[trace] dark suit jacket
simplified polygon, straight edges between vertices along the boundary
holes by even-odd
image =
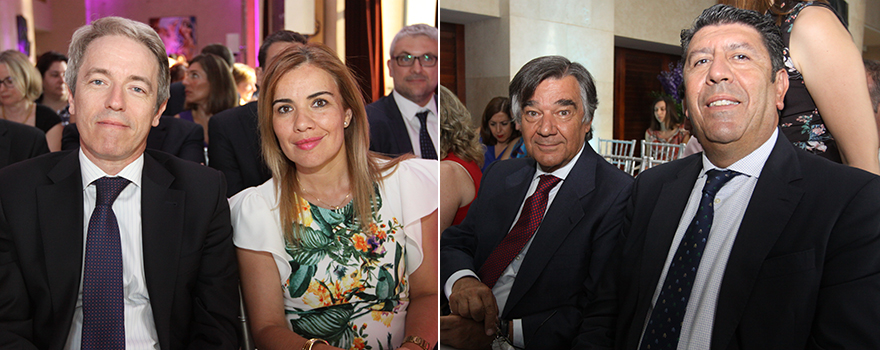
[[[394,157],[408,153],[413,153],[413,147],[407,131],[405,122],[393,97],[393,92],[366,106],[366,110],[370,127],[370,150],[388,155]]]
[[[587,145],[548,209],[522,264],[500,317],[504,319],[522,319],[525,345],[529,349],[554,349],[567,348],[576,334],[582,315],[582,310],[594,293],[595,286],[617,239],[627,201],[631,192],[632,177],[612,166]],[[494,163],[483,177],[479,192],[463,222],[444,231],[441,237],[441,283],[445,284],[448,278],[456,271],[467,269],[477,272],[491,252],[508,232],[522,204],[536,170],[536,161],[530,157]]]
[[[35,157],[42,154],[49,153],[45,133],[37,128],[10,121],[0,119],[0,168],[17,162]]]
[[[147,148],[159,150],[176,156],[180,158],[198,163],[205,163],[204,150],[204,132],[201,125],[186,120],[165,116],[161,116],[159,125],[152,127],[147,139]],[[77,127],[72,123],[64,127],[62,141],[62,150],[73,150],[80,146],[79,133]]]
[[[243,189],[259,185],[271,178],[271,173],[262,158],[260,134],[258,123],[257,102],[250,102],[248,104],[221,112],[211,117],[209,121],[209,135],[210,143],[208,149],[210,162],[209,166],[223,172],[226,176],[228,189],[226,194],[231,197]]]
[[[718,295],[711,349],[880,349],[880,259],[880,178],[863,171],[831,162],[797,149],[780,133],[774,148],[762,171],[736,237]],[[702,164],[701,155],[697,154],[649,170],[638,176],[628,210],[622,254],[615,269],[603,279],[598,300],[590,305],[575,349],[596,348],[636,349],[673,237]]]
[[[170,84],[169,88],[170,92],[168,101],[165,109],[163,113],[164,116],[174,116],[184,110],[185,100],[185,88],[181,81]]]
[[[237,349],[238,274],[224,180],[220,172],[153,150],[145,152],[142,183],[142,218],[144,271],[159,342],[162,349]],[[19,163],[0,170],[0,226],[0,316],[0,347],[27,349],[62,349],[71,326],[81,278],[84,246],[82,184],[78,151],[60,151]]]

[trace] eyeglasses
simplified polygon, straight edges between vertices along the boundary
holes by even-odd
[[[9,76],[4,79],[0,80],[0,85],[4,86],[8,88],[14,88],[14,81],[12,76]]]
[[[436,66],[437,62],[437,56],[432,54],[424,54],[416,56],[409,54],[402,54],[394,57],[398,65],[404,67],[408,67],[413,65],[417,59],[419,61],[422,67],[432,67]]]

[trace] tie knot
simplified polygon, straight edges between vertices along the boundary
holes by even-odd
[[[124,188],[128,185],[130,181],[121,177],[103,177],[94,181],[97,192],[97,205],[112,205],[112,204]]]
[[[539,183],[535,192],[538,193],[540,192],[547,193],[558,183],[562,180],[556,176],[550,175],[540,175]]]
[[[717,194],[718,190],[725,185],[728,181],[737,176],[741,174],[737,172],[730,170],[724,170],[712,169],[707,172],[707,178],[706,183],[703,189],[703,193],[707,194],[713,197]]]
[[[417,113],[416,112],[416,117],[419,119],[420,123],[425,124],[428,116],[429,111],[428,110],[424,110]]]

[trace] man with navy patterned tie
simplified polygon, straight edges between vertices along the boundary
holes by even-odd
[[[437,28],[424,24],[415,24],[401,29],[392,40],[390,50],[391,58],[386,62],[394,84],[393,92],[366,106],[370,127],[370,150],[395,157],[409,152],[425,159],[437,159],[437,151],[439,147],[439,121],[436,94],[439,79],[438,50],[439,35]]]
[[[223,176],[218,171],[153,150],[145,150],[148,132],[157,124],[168,99],[169,72],[163,43],[157,34],[145,24],[117,17],[106,17],[78,29],[73,35],[66,81],[71,90],[70,113],[76,117],[81,142],[78,150],[56,152],[5,168],[0,173],[0,305],[0,348],[30,349],[237,349],[236,316],[239,304],[237,270]]]
[[[861,170],[833,163],[793,147],[777,128],[778,110],[782,108],[789,81],[783,62],[779,29],[773,21],[757,13],[718,4],[702,12],[691,29],[682,31],[686,112],[705,151],[652,169],[638,175],[624,226],[620,254],[612,258],[612,267],[602,280],[597,300],[589,305],[574,349],[880,349],[880,262],[880,177]]]

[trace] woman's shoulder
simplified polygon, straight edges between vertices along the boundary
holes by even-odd
[[[258,186],[246,188],[229,199],[230,210],[234,212],[256,210],[270,209],[277,207],[277,201],[274,180],[271,178],[264,183]]]

